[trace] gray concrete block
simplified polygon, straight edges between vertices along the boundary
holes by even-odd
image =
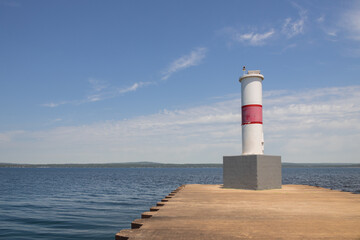
[[[243,155],[239,156],[223,156],[223,182],[225,188],[250,189],[256,190],[273,189],[277,189],[281,188],[282,183],[281,164],[281,156],[259,155]]]

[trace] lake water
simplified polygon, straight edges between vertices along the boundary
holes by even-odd
[[[123,228],[130,228],[130,224],[134,219],[139,218],[142,212],[147,211],[165,196],[180,185],[192,183],[211,184],[222,184],[222,168],[0,168],[0,239],[9,240],[68,239],[107,240],[114,239],[114,234]],[[356,193],[360,193],[360,168],[283,168],[283,184],[303,184],[323,187]]]

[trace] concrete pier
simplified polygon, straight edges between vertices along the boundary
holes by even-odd
[[[159,240],[166,239],[253,239],[360,239],[360,195],[303,185],[283,185],[282,189],[260,190],[227,189],[219,185],[185,185],[170,194],[149,211],[142,214],[142,219],[133,220],[132,229],[122,230],[116,234],[115,239],[128,239],[132,240],[155,239]]]

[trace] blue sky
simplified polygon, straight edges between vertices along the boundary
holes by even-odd
[[[359,163],[360,115],[360,3],[356,1],[158,1],[37,1],[0,0],[0,162],[25,163],[91,163],[147,161],[174,163],[221,163],[223,155],[241,155],[240,88],[238,81],[244,64],[249,69],[260,69],[263,75],[265,154],[281,155],[284,162],[348,162]]]

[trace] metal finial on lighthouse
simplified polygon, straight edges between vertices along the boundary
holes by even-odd
[[[243,75],[247,74],[246,73],[246,68],[247,67],[243,66],[242,71],[243,71]]]

